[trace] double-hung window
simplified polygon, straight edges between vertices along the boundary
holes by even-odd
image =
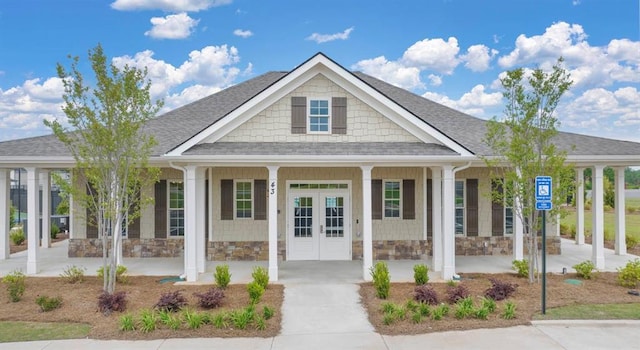
[[[309,104],[309,109],[308,128],[309,132],[314,133],[329,133],[331,129],[330,124],[330,108],[328,99],[310,99]]]
[[[236,218],[251,218],[253,205],[252,198],[252,180],[240,180],[235,182],[235,206]]]
[[[396,180],[384,180],[383,198],[384,218],[400,218],[401,204],[401,192],[400,181]]]
[[[455,181],[455,235],[465,235],[465,180],[459,181]]]
[[[507,190],[504,196],[504,234],[513,234],[514,230],[514,222],[513,199],[513,191],[511,183],[506,183]]]
[[[168,210],[169,212],[169,237],[179,237],[184,236],[184,187],[182,181],[168,181],[169,191],[168,190],[169,202]]]

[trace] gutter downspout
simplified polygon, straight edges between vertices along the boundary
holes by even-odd
[[[186,280],[187,276],[187,272],[186,269],[187,263],[186,259],[187,257],[186,250],[186,246],[183,246],[183,261],[184,259],[183,266],[184,270],[182,275],[178,276],[183,280]],[[186,169],[183,167],[176,165],[171,161],[169,163],[169,167],[182,171],[183,175],[183,183],[186,183]],[[183,245],[186,245],[186,240],[185,238]]]

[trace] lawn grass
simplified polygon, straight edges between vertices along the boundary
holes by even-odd
[[[534,316],[534,320],[596,320],[625,319],[636,320],[640,319],[640,303],[634,303],[630,304],[599,304],[573,305],[555,308],[547,309],[545,315],[539,314]]]
[[[0,324],[0,342],[16,342],[31,341],[50,340],[71,339],[86,338],[91,328],[90,325],[74,323],[62,323],[24,322],[2,321]]]
[[[625,215],[626,229],[627,234],[635,236],[640,239],[640,212],[636,211],[632,213],[628,213]],[[605,239],[610,240],[614,240],[615,232],[615,211],[605,211],[604,216],[604,227]],[[585,232],[586,235],[590,235],[592,227],[592,210],[585,210],[584,216]],[[561,220],[562,224],[575,228],[577,219],[575,211],[571,210],[566,217]],[[629,206],[640,207],[640,199],[635,199],[631,200],[627,200],[627,207]]]

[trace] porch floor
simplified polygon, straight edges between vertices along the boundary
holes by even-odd
[[[279,261],[279,281],[289,283],[315,283],[319,281],[335,283],[355,283],[362,282],[362,261]],[[85,275],[95,275],[102,262],[102,258],[67,258],[68,240],[55,243],[48,249],[40,248],[38,260],[39,273],[35,276],[59,276],[67,266],[86,267]],[[169,276],[180,276],[183,272],[183,258],[125,258],[124,263],[130,275]],[[512,272],[512,256],[456,256],[456,273],[491,273]],[[571,240],[562,239],[562,254],[547,256],[547,272],[561,273],[564,267],[569,272],[575,272],[571,267],[580,262],[591,259],[591,245],[577,245]],[[216,265],[223,264],[229,265],[233,283],[245,283],[251,281],[251,273],[255,266],[268,267],[268,261],[207,261],[206,272],[199,275],[199,282],[211,284]],[[387,261],[392,282],[402,282],[413,281],[413,266],[422,261],[414,260]],[[0,260],[0,277],[15,270],[26,271],[27,251],[11,254],[10,259]],[[605,271],[613,271],[639,256],[633,255],[616,256],[613,250],[605,249]],[[430,279],[435,282],[439,277],[437,273],[430,272]],[[422,262],[431,267],[431,259]]]

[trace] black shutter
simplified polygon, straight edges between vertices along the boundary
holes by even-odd
[[[372,179],[371,182],[371,191],[372,201],[371,205],[372,209],[372,220],[378,220],[382,219],[382,179]]]
[[[427,236],[432,238],[433,234],[433,194],[432,196],[433,190],[433,183],[432,179],[427,179]]]
[[[307,114],[306,97],[291,97],[291,134],[306,134]]]
[[[233,206],[234,208],[233,202],[234,198],[233,191],[233,179],[222,179],[221,182],[221,206],[220,204],[221,212],[221,220],[233,220]]]
[[[160,180],[156,182],[154,188],[155,192],[154,196],[155,202],[154,206],[155,216],[154,220],[155,226],[155,238],[167,238],[167,180]]]
[[[346,134],[347,126],[347,97],[333,97],[332,100],[332,134]]]
[[[466,199],[467,229],[467,236],[478,236],[478,230],[479,232],[478,223],[478,179],[467,179],[466,182],[467,189],[466,193],[467,197]]]
[[[492,201],[492,236],[502,236],[504,233],[504,207],[502,201]],[[498,191],[496,192],[502,193],[502,185],[496,181],[492,181],[492,192]]]
[[[403,180],[403,219],[408,220],[415,220],[415,180],[411,179]]]
[[[254,220],[267,220],[267,180],[254,180]]]
[[[139,239],[140,237],[140,221],[141,217],[138,217],[132,221],[128,221],[127,234],[127,238],[132,239]],[[143,212],[138,213],[141,215],[142,213]]]

